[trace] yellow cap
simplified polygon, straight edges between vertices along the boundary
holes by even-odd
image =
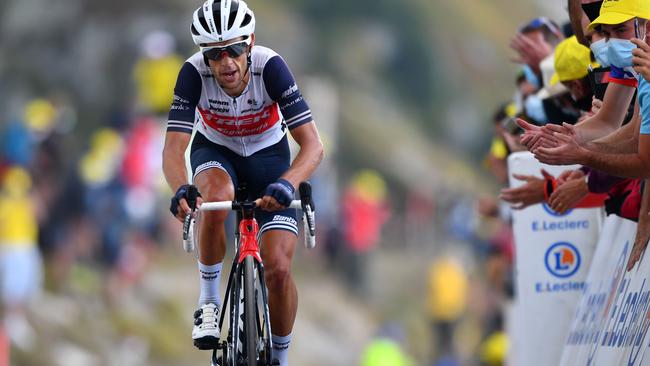
[[[623,23],[636,17],[646,19],[650,19],[650,1],[646,0],[604,0],[600,10],[600,16],[593,21],[589,26],[590,30],[601,24],[613,25]]]
[[[386,182],[378,172],[368,169],[364,169],[355,175],[352,181],[352,186],[361,197],[370,202],[378,203],[385,199],[387,191]]]
[[[32,130],[42,132],[48,130],[52,125],[56,117],[56,109],[48,100],[42,99],[35,99],[26,105],[24,112],[24,119],[27,126]]]
[[[509,103],[505,108],[505,112],[508,117],[515,117],[519,112],[517,105],[513,102],[511,103]]]
[[[554,61],[555,69],[558,78],[560,82],[582,79],[588,74],[588,68],[591,62],[590,49],[579,43],[574,35],[559,43],[555,50]]]
[[[2,189],[7,193],[12,196],[20,196],[24,195],[28,193],[32,186],[32,180],[28,172],[24,169],[20,167],[10,167],[5,173],[2,180]]]

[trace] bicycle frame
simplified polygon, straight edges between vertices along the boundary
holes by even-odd
[[[235,233],[235,254],[228,279],[226,292],[221,310],[219,326],[222,330],[226,311],[230,305],[230,325],[226,340],[220,342],[220,347],[213,350],[212,359],[212,366],[218,365],[217,351],[221,348],[225,363],[219,366],[232,365],[238,365],[239,360],[234,359],[238,353],[235,349],[238,344],[240,329],[232,324],[238,324],[239,310],[241,305],[237,297],[242,290],[242,280],[245,259],[249,257],[253,259],[253,269],[257,271],[257,275],[260,291],[262,295],[262,303],[264,307],[262,324],[260,323],[259,310],[256,306],[255,316],[258,335],[265,334],[264,343],[265,352],[264,356],[266,364],[271,365],[271,357],[270,352],[272,345],[267,293],[264,278],[264,271],[258,239],[259,226],[253,215],[255,206],[253,202],[244,202],[239,204],[240,208],[236,211],[238,224]],[[255,303],[257,303],[257,291],[255,291]],[[247,339],[245,341],[257,341]]]
[[[253,256],[260,264],[262,261],[259,250],[259,244],[257,238],[259,227],[255,219],[250,217],[249,219],[243,218],[239,224],[239,233],[240,237],[238,246],[240,251],[237,263],[241,264],[244,260],[246,256]]]
[[[200,207],[199,211],[224,210],[234,210],[237,214],[237,223],[235,231],[235,251],[223,303],[220,309],[219,328],[223,329],[225,310],[229,304],[230,324],[226,339],[221,336],[218,345],[212,352],[212,366],[239,366],[242,360],[237,358],[239,340],[242,345],[242,353],[246,352],[248,365],[258,364],[257,357],[266,365],[272,365],[271,354],[272,346],[268,296],[264,279],[264,269],[258,239],[259,227],[254,217],[254,212],[258,201],[242,201],[246,198],[241,196],[238,188],[237,201],[206,202]],[[299,187],[300,200],[293,200],[289,207],[302,209],[305,227],[305,246],[312,249],[315,245],[315,230],[314,205],[311,194],[311,185],[307,182],[302,182]],[[194,250],[194,236],[195,219],[193,214],[187,214],[183,227],[183,247],[188,253]],[[240,327],[232,325],[239,324],[240,310],[240,298],[244,299],[245,307],[243,323],[246,328],[245,333],[258,335],[254,338],[254,349],[250,348],[252,344],[246,335],[242,341],[239,337]],[[189,199],[190,207],[194,210],[198,191],[194,189],[194,197]],[[261,292],[263,309],[260,309],[258,297]],[[222,362],[218,360],[217,353],[220,349],[222,353]],[[256,358],[251,362],[253,353]],[[239,297],[243,289],[244,295]],[[256,324],[251,324],[253,318]],[[249,346],[246,351],[243,346]]]

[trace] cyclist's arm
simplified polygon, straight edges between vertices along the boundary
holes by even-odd
[[[185,161],[185,152],[191,138],[191,135],[183,132],[168,131],[166,134],[165,143],[163,151],[163,170],[165,178],[172,191],[176,191],[179,187],[188,183],[187,171]]]
[[[280,56],[274,56],[267,63],[263,71],[263,77],[267,92],[271,98],[277,102],[291,134],[301,148],[287,172],[283,174],[282,178],[288,181],[296,188],[301,181],[306,180],[314,171],[322,159],[323,153],[323,147],[309,108],[300,91],[287,65]]]
[[[295,188],[301,182],[309,178],[320,163],[323,157],[323,146],[314,122],[312,121],[291,130],[291,135],[301,148],[292,163],[288,171],[283,174],[282,178],[288,180]]]
[[[168,184],[174,192],[181,186],[188,183],[185,161],[185,152],[190,141],[194,123],[196,106],[200,98],[202,84],[200,76],[198,72],[194,66],[187,62],[181,67],[174,91],[174,99],[170,109],[164,148],[163,153],[163,171]]]
[[[576,125],[576,129],[578,141],[582,143],[590,141],[606,136],[619,128],[622,124],[635,92],[636,88],[625,85],[618,84],[614,82],[610,82],[607,88],[603,101],[602,108],[593,116],[584,120]]]

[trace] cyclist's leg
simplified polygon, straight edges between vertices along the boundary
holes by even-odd
[[[283,366],[287,365],[287,353],[292,330],[296,315],[298,302],[297,290],[290,271],[291,264],[297,241],[297,222],[295,208],[273,212],[257,211],[256,215],[260,228],[261,253],[265,270],[265,281],[269,296],[269,307],[273,337],[273,358],[277,358]],[[245,159],[239,166],[241,173],[241,179],[247,181],[252,198],[262,197],[267,186],[275,181],[289,168],[290,160],[290,153],[286,136],[278,143],[262,150]]]
[[[199,259],[201,263],[212,264],[222,262],[225,255],[226,245],[226,237],[224,223],[228,215],[229,211],[206,211],[201,214],[201,218],[199,238]],[[194,177],[194,183],[202,194],[203,200],[207,202],[222,201],[229,201],[234,199],[234,185],[229,175],[226,171],[219,168],[211,168],[202,171]]]
[[[203,212],[199,227],[199,257],[198,264],[200,276],[200,286],[199,309],[195,314],[195,325],[193,331],[194,344],[201,349],[208,349],[216,346],[220,334],[218,327],[218,311],[221,303],[220,294],[220,276],[226,248],[226,238],[224,225],[228,212]],[[201,193],[204,201],[217,201],[232,200],[234,196],[234,171],[230,162],[223,152],[223,148],[208,141],[201,135],[197,133],[190,155],[193,173],[193,182]]]
[[[288,348],[291,340],[291,335],[296,316],[298,304],[298,298],[297,289],[291,273],[291,264],[297,241],[297,236],[293,231],[281,230],[266,230],[262,235],[262,257],[265,268],[265,280],[268,290],[269,307],[273,340],[273,357],[278,359],[282,366],[287,365]]]
[[[263,234],[262,242],[263,244],[262,254],[265,270],[265,280],[269,293],[269,304],[271,316],[271,325],[274,334],[282,336],[289,334],[292,330],[296,314],[298,297],[296,287],[291,272],[291,264],[297,242],[297,238],[295,234],[289,231],[281,230],[269,230]]]

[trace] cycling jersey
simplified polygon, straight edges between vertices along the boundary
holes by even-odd
[[[236,97],[229,96],[217,83],[201,52],[197,52],[186,61],[180,71],[174,91],[174,98],[169,115],[167,131],[174,131],[192,133],[194,127],[210,141],[226,147],[241,156],[249,156],[256,152],[279,142],[286,133],[286,128],[293,129],[312,120],[311,112],[300,91],[287,65],[277,53],[267,47],[255,46],[251,50],[250,80],[242,94]]]

